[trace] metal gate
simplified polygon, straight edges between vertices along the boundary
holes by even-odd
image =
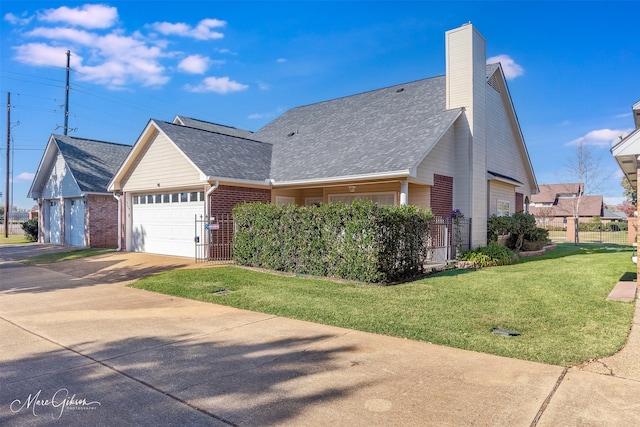
[[[234,230],[234,223],[231,214],[216,214],[208,218],[196,215],[195,222],[195,257],[197,262],[228,261],[232,259],[232,246]]]

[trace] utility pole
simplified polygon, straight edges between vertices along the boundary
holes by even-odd
[[[9,183],[10,151],[10,128],[10,110],[11,106],[10,97],[10,91],[7,94],[7,128],[6,151],[6,171],[5,200],[4,223],[4,228],[5,238],[8,238],[9,220],[9,212],[10,208],[9,203],[10,198],[9,195]]]
[[[67,55],[66,76],[66,83],[65,106],[64,129],[64,135],[67,135],[68,131],[69,102],[70,80],[70,50],[67,50],[66,55]]]

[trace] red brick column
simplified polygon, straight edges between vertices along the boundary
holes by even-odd
[[[567,217],[566,228],[566,241],[569,242],[575,242],[575,219],[572,217]]]

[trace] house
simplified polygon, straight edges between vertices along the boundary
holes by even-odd
[[[531,204],[529,208],[529,212],[534,215],[539,222],[552,223],[557,226],[559,221],[565,226],[567,222],[567,218],[574,218],[577,209],[578,218],[580,222],[589,222],[592,218],[597,217],[602,218],[605,206],[601,195],[583,195],[583,185],[580,183],[563,183],[561,184],[543,184],[539,185],[539,192],[531,196]]]
[[[118,203],[111,192],[107,192],[107,184],[132,147],[127,145],[60,135],[51,135],[27,196],[36,200],[38,206],[39,242],[84,247],[115,248],[118,243]]]
[[[158,120],[150,121],[108,186],[122,202],[122,247],[129,250],[191,256],[194,250],[194,222],[198,217],[215,218],[229,214],[236,203],[250,201],[305,205],[366,198],[381,204],[410,204],[430,209],[438,216],[447,216],[456,208],[472,219],[471,247],[486,245],[486,222],[489,215],[526,210],[532,194],[537,193],[537,183],[500,63],[486,65],[485,39],[469,24],[446,33],[446,74],[291,109],[255,133],[178,116],[171,123]]]
[[[611,152],[617,162],[625,177],[633,188],[639,189],[639,184],[638,177],[639,177],[640,163],[640,100],[632,106],[632,113],[634,121],[635,130],[612,146]],[[637,230],[637,211],[634,219],[630,218],[629,235],[635,245],[638,243]],[[638,266],[638,273],[640,273],[640,266]]]

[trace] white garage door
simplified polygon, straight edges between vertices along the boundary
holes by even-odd
[[[72,246],[85,246],[84,238],[85,234],[84,219],[85,206],[83,198],[72,199],[67,202],[66,211],[65,213],[68,212],[67,221],[65,225],[68,238],[68,244]]]
[[[49,200],[48,202],[49,206],[48,211],[48,222],[47,226],[48,234],[48,241],[53,244],[61,244],[61,206],[59,200]]]
[[[195,216],[199,217],[204,214],[204,192],[200,191],[189,192],[139,195],[133,196],[131,238],[131,251],[189,257],[195,257]]]

